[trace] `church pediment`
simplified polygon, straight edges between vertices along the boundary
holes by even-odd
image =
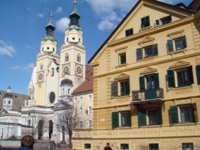
[[[118,77],[114,78],[117,80],[121,79],[125,79],[129,78],[129,75],[124,73],[121,73]]]
[[[140,75],[151,74],[152,73],[156,73],[157,71],[157,69],[155,68],[149,67],[147,68],[140,73]]]
[[[58,109],[56,110],[61,109],[65,108],[65,110],[68,106],[69,108],[69,104],[68,104],[65,102],[61,100],[54,106],[54,110]]]
[[[182,62],[181,60],[173,64],[169,67],[169,69],[173,69],[183,67],[189,66],[191,64],[189,62],[183,61]]]

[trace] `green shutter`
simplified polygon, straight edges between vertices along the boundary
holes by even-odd
[[[188,69],[189,80],[190,84],[193,84],[194,83],[193,76],[192,66],[189,66]]]
[[[144,76],[140,76],[139,79],[140,87],[140,91],[144,91],[145,89],[145,83]]]
[[[136,53],[137,61],[143,59],[143,53],[142,48],[138,48],[136,51]]]
[[[119,117],[118,112],[112,112],[112,128],[116,128],[119,127]]]
[[[171,106],[170,109],[170,122],[173,124],[177,124],[179,122],[178,119],[178,107],[176,106]]]
[[[186,36],[183,36],[182,39],[184,48],[188,47],[187,46],[186,40]]]
[[[155,75],[154,73],[155,81],[155,88],[159,88],[159,76],[157,72]]]
[[[129,112],[128,116],[129,114],[128,119],[128,123],[130,127],[131,125],[131,113]]]
[[[196,66],[196,70],[197,82],[199,86],[200,83],[200,65],[198,65]]]
[[[146,109],[142,109],[144,110],[139,110],[138,113],[138,122],[139,126],[145,126],[146,124]]]
[[[153,47],[153,56],[157,56],[158,54],[158,48],[157,44],[154,44]]]
[[[198,122],[198,114],[196,106],[196,103],[195,103],[191,105],[193,106],[192,107],[194,114],[193,122]]]
[[[172,40],[167,40],[168,53],[169,52],[173,52],[174,51],[173,42]]]
[[[158,110],[158,124],[161,125],[162,123],[162,109],[160,107]]]
[[[127,82],[127,93],[125,94],[129,95],[130,93],[130,88],[129,79]]]
[[[175,87],[175,82],[174,75],[174,71],[172,70],[167,70],[167,75],[168,83],[168,87]]]
[[[118,81],[116,80],[114,81],[112,81],[111,84],[111,96],[118,96]]]

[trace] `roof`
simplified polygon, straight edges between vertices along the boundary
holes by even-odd
[[[21,106],[24,106],[25,99],[26,100],[30,99],[30,96],[22,94],[16,93],[15,93],[11,92],[13,93],[9,93],[13,95],[13,105],[12,110],[20,111],[21,110]],[[7,95],[8,94],[7,91],[4,91],[0,90],[0,109],[4,108],[3,107],[3,101],[4,95]]]
[[[134,6],[128,13],[124,18],[118,25],[114,30],[104,42],[100,47],[91,58],[88,62],[90,64],[92,61],[101,50],[111,38],[120,27],[125,21],[132,13],[137,7],[141,2],[144,2],[153,3],[151,4],[155,3],[155,5],[161,5],[162,7],[166,6],[164,7],[170,7],[172,9],[177,9],[175,10],[180,11],[190,14],[192,14],[192,12],[186,9],[180,8],[178,4],[178,6],[176,6],[169,4],[159,1],[155,0],[138,0],[138,1]]]
[[[86,75],[86,78],[84,82],[74,90],[73,94],[83,93],[84,92],[88,92],[93,90],[93,67],[89,65],[86,65],[86,73],[85,71]]]

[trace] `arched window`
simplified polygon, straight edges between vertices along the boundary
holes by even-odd
[[[67,52],[65,55],[65,62],[68,62],[69,60],[69,54]]]
[[[9,99],[8,104],[10,104],[10,100]]]
[[[43,68],[43,64],[41,62],[40,66],[40,70],[44,69]]]
[[[54,76],[54,68],[52,68],[51,72],[51,76]]]
[[[81,54],[77,54],[77,62],[81,62]]]

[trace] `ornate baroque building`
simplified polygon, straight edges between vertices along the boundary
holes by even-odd
[[[139,0],[101,46],[89,61],[94,70],[93,86],[94,84],[93,128],[91,131],[85,130],[77,130],[73,136],[73,148],[79,150],[86,149],[101,150],[108,141],[114,150],[156,150],[160,149],[165,150],[195,150],[200,149],[200,87],[199,89],[200,80],[200,0],[193,0],[189,6],[185,6],[182,2],[176,5],[172,5],[156,0]]]
[[[81,109],[82,120],[80,120],[79,128],[92,128],[92,122],[93,90],[92,85],[93,70],[91,66],[85,64],[86,53],[86,49],[83,43],[83,32],[79,22],[80,16],[77,11],[75,4],[74,9],[70,15],[70,22],[68,26],[65,30],[64,42],[60,49],[60,55],[58,55],[57,42],[54,32],[55,30],[55,26],[53,22],[52,14],[51,14],[49,23],[45,26],[46,33],[41,41],[39,53],[36,58],[36,62],[33,69],[32,76],[28,88],[28,96],[17,94],[12,94],[10,86],[7,91],[8,92],[2,91],[0,95],[2,106],[0,117],[0,133],[1,139],[7,139],[13,135],[20,137],[25,134],[32,134],[37,139],[50,139],[56,142],[64,141],[68,143],[68,135],[64,121],[66,109],[70,107],[69,104],[73,104],[78,105],[78,109]],[[6,127],[10,129],[12,125],[12,129],[8,131],[4,130]],[[6,121],[4,116],[11,118]],[[20,101],[15,100],[17,96]],[[59,120],[63,119],[63,121]]]

